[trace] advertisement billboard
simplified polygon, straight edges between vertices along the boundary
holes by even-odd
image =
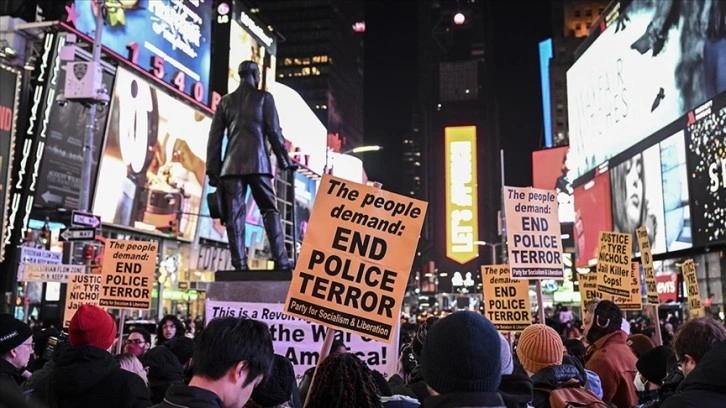
[[[723,2],[696,2],[634,0],[620,3],[618,22],[611,24],[604,29],[567,72],[567,84],[570,144],[575,164],[575,172],[578,177],[645,138],[726,89],[722,54],[726,44],[720,24],[723,20]]]
[[[688,115],[687,141],[688,171],[692,206],[694,242],[699,245],[704,245],[715,242],[726,240],[726,152],[724,145],[726,138],[726,93],[700,107]]]
[[[210,49],[212,18],[212,0],[134,0],[115,2],[113,7],[107,7],[102,38],[103,45],[146,71],[150,71],[159,80],[171,85],[176,89],[200,103],[208,104],[210,65]],[[75,1],[75,7],[78,15],[74,22],[78,30],[92,37],[95,30],[95,19],[98,9],[95,1]]]
[[[18,71],[4,65],[0,64],[0,87],[3,91],[0,94],[0,261],[4,260],[5,236],[7,232],[6,217],[10,195],[12,164],[15,147],[17,109],[19,103],[20,81],[21,77]]]
[[[106,141],[102,154],[93,208],[93,212],[101,217],[103,222],[156,233],[173,234],[184,240],[192,240],[197,229],[197,222],[205,176],[206,142],[211,119],[184,103],[170,96],[137,75],[125,69],[118,69]]]
[[[594,265],[597,257],[597,251],[600,231],[612,231],[611,197],[610,190],[610,177],[607,171],[597,175],[590,181],[579,186],[574,189],[574,199],[575,215],[574,230],[576,250],[576,267],[586,267],[590,265]]]
[[[240,85],[240,78],[238,72],[238,67],[241,62],[248,60],[255,61],[260,68],[262,75],[260,85],[265,87],[265,90],[269,90],[270,84],[275,81],[276,60],[275,55],[271,52],[271,48],[267,46],[247,28],[243,27],[239,21],[232,20],[230,24],[230,42],[229,59],[228,82],[228,93],[233,91]],[[246,19],[245,22],[257,25],[250,19]],[[267,38],[273,39],[274,44],[274,38],[270,36]],[[239,13],[245,13],[243,10]]]
[[[555,189],[559,206],[559,219],[560,223],[572,223],[574,220],[574,205],[572,179],[572,164],[568,156],[569,147],[567,146],[553,148],[536,151],[532,153],[533,175],[533,188],[550,190]]]
[[[447,257],[459,263],[464,264],[478,257],[478,247],[475,243],[478,239],[478,218],[477,155],[476,126],[445,127],[445,169],[446,191],[446,225],[447,229],[446,246]]]
[[[261,214],[258,207],[253,198],[249,188],[246,195],[246,216],[245,239],[247,248],[257,247],[261,248],[265,239],[265,233]],[[200,238],[219,242],[228,243],[227,230],[220,220],[211,218],[206,198],[201,203],[198,236]],[[204,198],[209,193],[216,191],[216,188],[208,185],[208,178],[205,178],[205,191]]]
[[[47,138],[37,180],[36,203],[45,207],[80,208],[81,184],[83,165],[83,146],[88,118],[89,108],[80,103],[71,102],[62,106],[55,103],[51,105],[49,110]],[[94,132],[93,159],[91,178],[91,186],[95,186],[95,177],[107,122],[108,106],[99,106],[91,108],[96,110],[96,124]],[[108,92],[112,91],[114,76],[110,72],[103,71],[102,84]],[[65,84],[66,64],[63,64],[58,71],[57,84]],[[59,94],[63,89],[58,89]]]

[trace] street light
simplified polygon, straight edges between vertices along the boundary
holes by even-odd
[[[353,154],[362,153],[366,152],[379,151],[383,149],[383,147],[378,145],[368,145],[364,146],[360,146],[340,153],[343,154]]]
[[[473,241],[473,244],[481,246],[490,246],[491,248],[491,262],[492,264],[496,264],[497,260],[496,253],[496,249],[499,245],[500,246],[504,244],[502,242],[496,243],[491,243],[484,241]]]

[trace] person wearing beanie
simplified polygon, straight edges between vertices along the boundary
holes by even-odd
[[[522,366],[532,380],[534,388],[532,403],[535,408],[550,408],[550,397],[553,390],[563,387],[578,388],[581,392],[590,395],[594,398],[598,398],[584,387],[586,380],[584,372],[571,362],[563,363],[563,358],[565,350],[561,337],[553,328],[542,324],[533,324],[524,329],[520,337],[517,350],[517,356]]]
[[[151,392],[151,399],[152,403],[157,404],[162,402],[169,387],[175,384],[184,384],[184,368],[175,354],[166,346],[158,346],[148,351],[144,356],[144,365],[147,371],[148,385]]]
[[[637,403],[637,396],[634,383],[636,372],[636,364],[637,360],[634,354],[626,343],[627,335],[621,329],[623,319],[622,312],[617,305],[607,299],[598,303],[594,311],[592,320],[587,331],[587,341],[591,345],[585,358],[585,368],[594,371],[601,378],[603,394],[603,401],[621,407],[631,407]]]
[[[283,356],[275,354],[272,367],[271,376],[258,386],[253,392],[247,407],[253,406],[263,408],[287,408],[293,406],[292,399],[299,399],[299,391],[298,391],[293,367],[289,360]],[[293,398],[294,393],[298,393],[297,398]]]
[[[502,374],[499,388],[499,392],[507,408],[529,408],[529,403],[532,399],[533,385],[531,380],[521,365],[515,362],[509,343],[505,337],[500,334],[500,344],[501,370]]]
[[[626,344],[630,347],[636,358],[639,358],[648,351],[652,350],[655,346],[652,340],[647,336],[643,334],[634,334],[627,338]]]
[[[49,376],[39,382],[32,394],[32,399],[41,403],[60,408],[73,407],[100,407],[109,408],[146,407],[150,406],[149,392],[144,382],[138,375],[121,369],[117,361],[109,352],[114,343],[117,327],[113,317],[100,307],[85,304],[80,306],[71,320],[69,327],[69,345],[59,357],[54,370]]]
[[[405,384],[401,383],[399,375],[393,375],[389,381],[389,385],[393,394],[407,396],[422,401],[432,396],[424,379],[420,364],[421,356],[421,352],[430,328],[440,319],[438,316],[429,316],[418,326],[410,344],[401,352],[401,357],[408,360],[401,362],[403,366],[401,371],[406,371],[406,366],[411,369]]]
[[[0,314],[0,387],[7,387],[13,393],[22,394],[20,386],[26,377],[23,374],[33,352],[33,347],[32,330],[28,325],[8,314]]]
[[[423,401],[423,408],[453,407],[504,407],[504,402],[498,392],[502,374],[501,359],[501,340],[497,331],[491,322],[479,313],[467,311],[459,311],[437,321],[430,327],[421,351],[421,366],[424,378],[433,396]]]
[[[667,369],[668,361],[673,354],[673,350],[666,346],[658,346],[646,352],[640,356],[636,364],[637,372],[634,383],[638,398],[638,408],[645,408],[658,406],[659,400],[659,388],[663,384],[663,380],[667,374]]]

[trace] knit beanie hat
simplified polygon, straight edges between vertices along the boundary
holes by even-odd
[[[560,337],[554,329],[542,324],[534,324],[527,327],[521,334],[517,350],[517,355],[524,369],[532,373],[536,373],[545,368],[552,366],[557,366],[561,365],[564,352],[564,346]]]
[[[653,349],[655,346],[651,339],[649,337],[642,334],[631,335],[626,342],[637,358],[641,357],[645,353]]]
[[[467,311],[459,311],[441,319],[431,326],[421,351],[423,377],[427,384],[440,394],[460,392],[493,392],[498,390],[501,378],[501,342],[497,331],[491,322],[479,313]]]
[[[255,388],[250,398],[256,403],[264,407],[271,407],[280,405],[290,400],[293,389],[293,385],[296,380],[293,366],[288,359],[280,355],[275,354],[272,368],[270,376],[265,378],[262,384]]]
[[[668,362],[669,357],[674,354],[672,349],[666,346],[658,346],[648,351],[641,355],[636,364],[636,368],[646,380],[660,386],[662,385],[662,380],[667,376]]]
[[[93,305],[83,304],[77,310],[70,322],[69,329],[69,338],[71,346],[77,346],[90,345],[104,350],[108,350],[114,342],[117,332],[117,327],[113,318],[104,310],[99,307]]]
[[[412,350],[415,356],[418,358],[421,356],[421,351],[424,343],[428,334],[428,331],[433,324],[439,320],[439,317],[435,316],[431,316],[426,319],[421,325],[419,325],[413,338],[411,342]]]
[[[20,345],[26,340],[32,336],[32,331],[28,325],[9,314],[0,314],[0,353],[5,353],[15,348]]]
[[[514,369],[513,356],[510,347],[509,343],[505,337],[500,333],[499,334],[501,346],[500,358],[501,356],[501,375],[511,375]]]
[[[600,301],[594,311],[593,325],[597,325],[606,334],[610,334],[622,329],[622,312],[616,304],[608,300]]]

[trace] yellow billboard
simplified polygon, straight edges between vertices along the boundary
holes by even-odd
[[[477,164],[476,127],[472,126],[445,127],[445,159],[446,193],[446,218],[447,236],[446,245],[447,257],[462,264],[469,262],[478,256],[478,248],[475,242],[478,241]]]

